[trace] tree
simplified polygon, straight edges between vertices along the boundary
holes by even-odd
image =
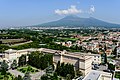
[[[107,55],[108,54],[104,53],[104,62],[106,65],[107,61]]]
[[[71,76],[72,75],[68,74],[67,73],[66,80],[71,80]]]
[[[47,75],[43,75],[42,77],[41,75],[41,80],[48,80],[48,76]]]
[[[56,70],[57,74],[63,77],[67,77],[68,74],[72,76],[70,77],[71,79],[75,77],[75,75],[74,66],[70,64],[65,64],[63,63],[62,62],[60,66],[60,62],[58,62]]]
[[[81,77],[79,76],[83,76],[83,73],[81,71],[77,70],[76,71],[76,76]]]
[[[59,79],[57,73],[55,72],[52,77],[52,80],[58,80]]]
[[[49,66],[49,65],[53,65],[53,55],[49,54],[45,54],[37,52],[31,52],[33,53],[29,54],[28,60],[28,64],[37,68],[39,68],[43,70]]]
[[[1,71],[2,73],[1,74],[5,75],[7,70],[9,66],[8,65],[5,61],[4,59],[3,62],[1,64]]]
[[[23,76],[23,80],[32,80],[29,72],[26,72],[24,78]]]
[[[18,77],[15,77],[14,80],[23,80],[22,76],[18,75]]]
[[[11,65],[11,68],[14,69],[18,68],[17,67],[17,61],[15,59]]]
[[[59,76],[60,74],[60,62],[59,60],[57,64],[56,71],[55,71]]]
[[[46,70],[46,74],[49,75],[53,73],[53,69],[52,65],[51,65],[47,67]]]
[[[22,76],[18,75],[18,79],[16,80],[23,80]]]
[[[112,53],[114,55],[115,55],[116,58],[117,54],[117,48],[116,46]]]
[[[114,72],[115,68],[115,65],[114,65],[110,63],[108,63],[108,68],[109,70],[113,70]]]
[[[4,80],[8,80],[9,78],[9,77],[6,73],[4,76]]]
[[[27,65],[26,64],[26,55],[21,55],[23,56],[19,57],[18,65],[21,66]]]

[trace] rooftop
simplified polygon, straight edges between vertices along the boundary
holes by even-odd
[[[110,73],[105,72],[101,71],[92,70],[91,72],[87,74],[83,80],[100,80],[98,79],[102,76],[104,76],[112,78],[112,74]]]
[[[17,50],[9,49],[4,51],[6,52],[4,53],[13,53],[17,52]]]

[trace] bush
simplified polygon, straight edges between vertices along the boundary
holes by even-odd
[[[29,65],[27,68],[27,71],[31,71],[32,69]]]
[[[22,72],[25,73],[27,71],[23,69],[22,68]]]
[[[11,74],[9,73],[6,74],[11,76]]]
[[[21,71],[24,69],[19,69]]]
[[[4,78],[0,76],[0,80]]]
[[[31,70],[31,72],[34,72],[34,70]]]
[[[37,72],[38,72],[38,70],[34,70]]]

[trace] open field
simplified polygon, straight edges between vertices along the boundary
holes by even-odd
[[[1,40],[3,44],[16,43],[24,41],[26,41],[26,40],[22,38],[20,39],[3,39]]]
[[[28,41],[22,38],[20,39],[1,39],[0,41],[2,41],[2,44],[7,44],[9,46],[17,46],[29,43],[33,42],[32,41]]]

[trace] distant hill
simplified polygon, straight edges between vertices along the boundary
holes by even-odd
[[[120,28],[120,25],[118,24],[109,23],[98,19],[92,17],[88,18],[81,18],[77,16],[69,15],[71,16],[67,16],[59,20],[51,22],[45,23],[38,25],[34,25],[37,27],[57,27],[61,26],[68,27],[98,27],[113,28]]]

